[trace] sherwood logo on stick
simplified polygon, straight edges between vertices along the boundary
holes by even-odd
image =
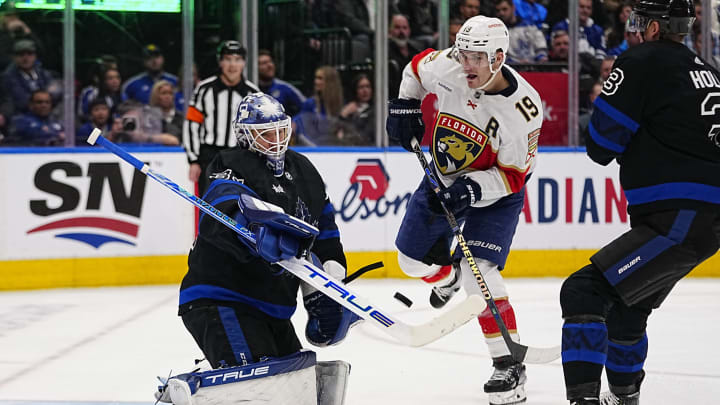
[[[89,245],[97,249],[106,243],[115,242],[135,246],[139,230],[139,224],[147,177],[138,171],[134,171],[128,194],[127,187],[120,170],[120,163],[89,163],[85,175],[82,167],[74,162],[63,161],[44,164],[35,173],[34,182],[36,189],[53,196],[47,199],[30,200],[29,205],[30,210],[35,216],[46,217],[53,220],[28,230],[27,234],[49,231],[56,232],[54,237],[78,241]],[[137,218],[137,223],[129,222],[122,219],[99,215],[106,182],[108,185],[115,212]],[[81,202],[82,191],[58,178],[77,178],[86,177],[90,178],[87,194],[87,201]],[[84,215],[55,219],[62,214],[72,212],[79,208]],[[76,232],[59,232],[73,228],[81,228]],[[61,201],[58,206],[57,197]],[[87,230],[94,227],[94,231]]]

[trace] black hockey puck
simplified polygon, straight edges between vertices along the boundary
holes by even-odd
[[[401,302],[408,307],[411,307],[413,303],[410,299],[399,292],[396,292],[394,296],[394,298]]]

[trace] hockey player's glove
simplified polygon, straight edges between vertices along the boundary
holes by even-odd
[[[416,99],[393,99],[388,102],[388,117],[386,123],[386,128],[390,140],[401,145],[405,150],[412,151],[411,139],[415,139],[421,144],[425,131],[425,126],[422,118],[421,105],[421,101]]]
[[[246,222],[248,228],[254,232],[256,240],[255,250],[258,255],[270,263],[298,256],[311,247],[315,237],[319,234],[319,229],[299,219],[284,213],[282,208],[258,199],[247,194],[243,194],[238,201],[241,215]]]
[[[449,187],[437,194],[437,198],[431,198],[434,196],[429,196],[428,200],[430,209],[437,214],[445,214],[439,201],[451,212],[456,215],[472,204],[481,199],[481,187],[474,181],[465,176],[461,176]]]
[[[308,316],[305,332],[307,340],[313,345],[321,347],[340,343],[345,338],[349,328],[362,319],[330,298],[308,284],[302,283],[303,300]],[[312,252],[308,260],[336,279],[343,279],[346,275],[346,269],[338,262],[331,260],[321,263],[319,258]]]

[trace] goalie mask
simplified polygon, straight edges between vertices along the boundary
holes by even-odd
[[[288,146],[291,134],[291,119],[285,112],[283,107],[274,97],[261,93],[253,93],[244,97],[239,105],[233,125],[238,142],[244,147],[263,155],[267,158],[267,165],[276,177],[282,176],[284,172],[284,156]]]
[[[501,69],[504,61],[494,70],[493,65],[496,61],[496,52],[501,51],[505,56],[509,47],[509,36],[508,31],[505,25],[500,19],[483,16],[476,16],[467,20],[462,26],[456,35],[454,54],[455,59],[461,63],[463,62],[472,63],[478,59],[476,53],[486,53],[491,75],[487,82],[476,89],[482,90],[489,84]]]
[[[690,31],[695,19],[695,14],[693,2],[689,0],[640,0],[634,7],[626,23],[626,31],[633,32],[644,33],[652,21],[657,21],[660,26],[660,32],[672,34],[687,35]]]

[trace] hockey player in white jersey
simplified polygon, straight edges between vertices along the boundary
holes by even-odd
[[[524,201],[525,184],[534,167],[540,129],[543,120],[542,105],[539,95],[518,73],[504,64],[509,41],[507,29],[500,19],[477,16],[466,21],[458,32],[454,47],[438,51],[429,49],[415,56],[405,68],[398,99],[390,100],[387,128],[390,139],[412,151],[411,139],[422,140],[425,131],[419,101],[430,91],[438,96],[438,115],[431,133],[432,168],[442,183],[443,191],[436,195],[425,178],[413,194],[396,240],[399,264],[406,274],[420,278],[433,285],[430,301],[434,307],[442,307],[462,285],[468,294],[479,294],[480,290],[466,260],[461,260],[459,249],[451,256],[452,231],[444,215],[439,200],[464,223],[463,234],[513,339],[519,340],[514,313],[501,275]],[[512,404],[525,401],[525,366],[512,360],[491,312],[487,308],[478,319],[493,359],[494,372],[484,386],[491,404]]]

